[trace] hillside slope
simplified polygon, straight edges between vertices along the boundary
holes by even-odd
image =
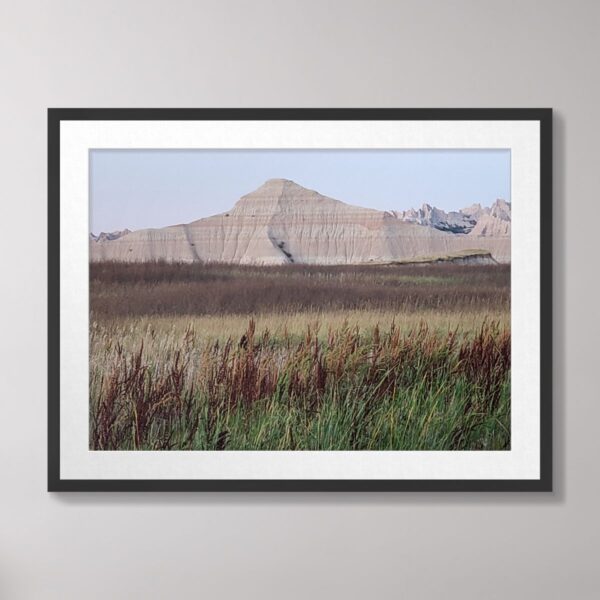
[[[258,264],[273,265],[291,263],[322,264],[357,264],[373,262],[386,262],[444,255],[467,249],[489,250],[497,261],[506,262],[510,260],[510,239],[484,235],[476,236],[451,233],[398,218],[392,213],[353,206],[325,196],[285,179],[271,179],[253,192],[242,197],[229,212],[201,219],[188,224],[132,232],[113,238],[109,234],[90,239],[90,260],[144,261],[157,260],[190,262],[199,261],[215,261],[240,264]]]

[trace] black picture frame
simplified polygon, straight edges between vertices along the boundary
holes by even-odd
[[[109,108],[50,108],[48,112],[48,478],[48,491],[153,491],[246,492],[250,491],[277,492],[291,491],[304,492],[370,492],[511,491],[515,492],[552,491],[552,108],[402,109],[311,109],[289,108],[232,109],[154,108],[135,109]],[[444,479],[424,480],[134,480],[82,480],[62,479],[60,473],[60,230],[60,123],[68,120],[146,120],[397,120],[540,121],[540,258],[540,436],[540,478],[533,480],[448,480]]]

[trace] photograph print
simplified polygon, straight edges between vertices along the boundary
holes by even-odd
[[[380,123],[374,129],[382,143],[317,143],[291,129],[301,142],[277,145],[266,135],[265,144],[227,143],[227,132],[193,146],[182,136],[181,143],[165,145],[147,139],[147,130],[129,145],[91,140],[85,145],[85,199],[73,197],[72,208],[84,203],[75,239],[84,253],[61,273],[61,335],[65,326],[78,342],[68,348],[61,342],[61,388],[75,370],[83,392],[71,393],[49,434],[51,458],[69,454],[54,479],[88,483],[95,489],[133,489],[144,481],[146,489],[227,489],[227,482],[247,481],[258,490],[261,482],[293,481],[306,490],[342,482],[340,489],[359,489],[351,482],[384,483],[377,489],[460,489],[461,481],[472,482],[470,490],[525,485],[549,486],[544,451],[541,357],[537,321],[525,332],[529,305],[541,316],[539,263],[532,266],[523,249],[536,244],[541,257],[541,119],[533,120],[539,134],[533,152],[521,151],[517,119],[515,144],[445,144],[443,139],[411,144],[409,136],[388,141]],[[66,174],[61,149],[61,261],[68,259],[65,196],[82,184]],[[513,206],[517,231],[537,231],[538,239],[513,239]],[[533,187],[525,176],[529,159],[539,169]],[[269,122],[276,138],[289,131],[277,121]],[[70,293],[66,278],[77,271],[78,282]],[[245,124],[227,120],[234,137]],[[344,139],[344,125],[327,120],[336,132]],[[112,122],[118,126],[143,125],[134,119]],[[202,118],[193,121],[202,140]],[[320,119],[310,120],[318,139]],[[450,138],[463,122],[451,123]],[[68,372],[63,357],[74,356]],[[185,131],[185,118],[172,132]],[[53,447],[60,426],[61,444]],[[210,122],[217,132],[220,118]]]
[[[510,152],[503,150],[400,150],[396,151],[320,150],[175,151],[95,150],[90,155],[90,450],[505,450],[510,448],[510,243],[511,239]]]

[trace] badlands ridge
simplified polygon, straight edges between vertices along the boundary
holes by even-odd
[[[159,260],[189,262],[198,261],[274,265],[296,263],[332,265],[418,261],[467,256],[496,262],[510,262],[511,205],[503,200],[498,200],[488,209],[477,204],[457,212],[448,213],[425,204],[421,209],[404,211],[381,211],[353,206],[325,196],[285,179],[270,179],[255,191],[240,198],[231,211],[184,224],[161,228],[90,235],[90,257],[92,261],[109,260],[133,262]]]

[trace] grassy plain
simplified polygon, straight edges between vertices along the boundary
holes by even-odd
[[[508,266],[410,265],[248,267],[219,265],[149,263],[141,264],[97,263],[91,265],[90,342],[90,447],[94,449],[311,450],[414,450],[507,449],[510,444],[510,270]]]

